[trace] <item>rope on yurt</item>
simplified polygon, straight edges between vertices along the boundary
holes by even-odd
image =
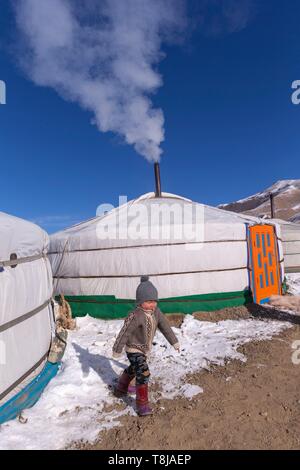
[[[222,243],[236,243],[247,242],[247,239],[238,239],[234,240],[208,240],[192,242],[185,242],[167,243],[155,244],[135,245],[121,246],[105,247],[99,248],[79,249],[71,250],[67,253],[78,253],[87,252],[116,250],[129,249],[145,248],[156,247],[176,246],[193,245],[197,244]],[[48,254],[51,255],[56,255],[61,253],[59,252],[55,251]]]
[[[149,274],[149,277],[155,277],[166,276],[177,275],[194,274],[207,273],[235,271],[247,269],[247,266],[243,266],[241,267],[221,269],[205,270],[195,271],[177,272],[161,273]],[[116,278],[140,278],[143,274],[135,274],[133,275],[113,275],[91,276],[60,276],[59,279],[89,279]]]
[[[0,333],[1,333],[28,319],[40,312],[48,306],[51,300],[52,299],[48,299],[45,303],[33,310],[21,316],[2,325],[0,325]]]
[[[29,262],[35,261],[46,257],[47,256],[43,253],[40,254],[26,257],[17,259],[19,258],[5,261],[0,261],[0,267],[10,267],[14,266],[14,267],[20,264],[23,264]]]
[[[42,363],[42,362],[46,360],[48,355],[48,350],[47,353],[43,355],[41,359],[29,370],[16,381],[7,389],[1,394],[0,395],[0,402],[6,396],[20,384],[38,368]]]
[[[300,266],[289,266],[291,267],[287,267],[286,266],[285,271],[287,274],[291,274],[300,273]]]

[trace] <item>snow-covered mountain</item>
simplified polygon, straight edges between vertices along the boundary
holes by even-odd
[[[218,205],[219,208],[235,212],[262,217],[271,217],[270,196],[271,192],[274,196],[275,217],[278,218],[295,222],[300,224],[300,179],[296,180],[281,180],[261,192],[241,200],[227,204]]]

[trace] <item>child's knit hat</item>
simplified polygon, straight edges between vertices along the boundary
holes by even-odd
[[[158,301],[158,292],[154,285],[149,281],[149,276],[141,276],[141,281],[137,288],[136,293],[136,304],[139,305],[146,301]]]

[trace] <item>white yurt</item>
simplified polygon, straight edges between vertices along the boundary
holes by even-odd
[[[272,221],[280,225],[281,231],[283,250],[285,270],[286,273],[300,273],[300,224],[296,223],[289,222],[281,219],[272,219]]]
[[[136,288],[142,275],[149,275],[159,293],[161,310],[165,313],[190,313],[202,310],[217,310],[227,306],[241,305],[254,300],[260,303],[268,300],[269,295],[280,292],[283,275],[282,246],[280,239],[280,227],[275,223],[266,223],[260,219],[241,215],[194,202],[183,197],[163,192],[158,198],[156,193],[149,193],[96,217],[50,236],[49,258],[53,269],[55,295],[64,294],[71,305],[74,316],[90,315],[102,318],[115,318],[125,316],[134,304]],[[254,250],[261,250],[257,255],[258,262],[252,259]],[[270,235],[274,234],[274,242],[271,247]],[[270,230],[265,239],[264,230]],[[251,235],[252,228],[258,232]],[[258,274],[254,276],[255,268]]]
[[[51,341],[51,330],[53,325],[52,308],[50,302],[53,290],[53,284],[51,268],[47,255],[49,242],[48,235],[40,228],[34,224],[0,212],[0,424],[5,421],[18,415],[21,409],[32,406],[39,396],[45,386],[56,373],[58,365],[47,363],[47,358]]]

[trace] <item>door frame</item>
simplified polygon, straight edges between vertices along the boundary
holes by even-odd
[[[256,304],[258,299],[256,285],[255,280],[255,276],[253,258],[253,251],[252,247],[253,239],[252,234],[250,228],[258,226],[267,226],[272,227],[274,234],[275,239],[274,240],[274,248],[275,252],[276,266],[278,285],[278,290],[277,294],[280,295],[282,294],[282,275],[280,261],[278,241],[278,238],[276,230],[276,226],[272,224],[246,224],[247,228],[246,232],[247,232],[248,259],[249,282],[249,286],[252,292],[253,300]],[[269,301],[269,297],[264,299],[260,299],[259,304],[267,303]]]

